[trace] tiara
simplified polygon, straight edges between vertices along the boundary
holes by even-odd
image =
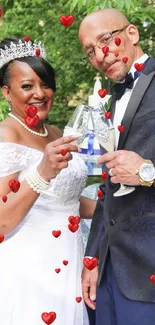
[[[10,62],[12,60],[19,58],[30,56],[35,57],[35,56],[44,58],[45,60],[46,54],[45,49],[43,43],[42,45],[41,41],[37,42],[36,39],[32,44],[32,41],[24,41],[19,40],[17,44],[10,42],[10,46],[8,48],[5,44],[5,49],[0,49],[0,68],[2,68],[5,64]]]

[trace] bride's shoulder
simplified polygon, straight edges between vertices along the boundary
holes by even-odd
[[[20,136],[18,131],[15,127],[14,125],[10,125],[10,122],[9,124],[8,119],[6,119],[0,122],[0,142],[13,142],[18,143],[19,141]]]

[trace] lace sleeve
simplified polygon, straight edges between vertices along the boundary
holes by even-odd
[[[15,173],[21,171],[27,167],[31,166],[31,164],[35,161],[38,156],[39,151],[36,150],[36,154],[33,153],[35,149],[14,143],[6,142],[2,143],[0,143],[0,177],[4,177]]]

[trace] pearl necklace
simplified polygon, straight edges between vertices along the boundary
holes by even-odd
[[[22,126],[29,132],[34,135],[36,135],[42,137],[47,137],[48,135],[48,131],[44,124],[43,123],[44,133],[41,133],[31,130],[31,128],[30,128],[23,122],[13,114],[12,113],[8,113],[8,117],[9,116],[13,118]]]

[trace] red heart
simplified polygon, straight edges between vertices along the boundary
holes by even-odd
[[[86,258],[86,256],[83,260],[83,263],[86,268],[90,270],[93,270],[98,264],[98,258],[95,257],[91,258]]]
[[[56,268],[55,271],[57,273],[58,273],[62,270],[60,268]]]
[[[35,51],[36,56],[39,57],[40,55],[40,49],[38,47]]]
[[[74,21],[74,16],[72,15],[67,15],[69,16],[63,15],[62,14],[59,18],[61,23],[66,27],[70,26]]]
[[[119,124],[118,129],[120,132],[121,133],[123,133],[125,129],[126,128],[122,125],[120,125]]]
[[[37,114],[38,110],[38,108],[34,106],[28,105],[25,107],[25,111],[27,115],[31,118],[32,118]]]
[[[59,230],[53,230],[52,233],[55,238],[57,238],[61,235],[61,231]]]
[[[2,198],[2,202],[3,200],[4,204],[7,200],[7,196],[5,194]]]
[[[16,193],[19,189],[20,187],[20,182],[18,180],[12,179],[11,179],[8,184],[12,192]]]
[[[0,19],[2,17],[3,13],[2,9],[0,9]]]
[[[117,53],[115,53],[115,57],[118,57],[120,55]]]
[[[102,171],[102,180],[105,181],[108,177],[108,173],[104,171],[103,173]]]
[[[80,222],[80,217],[78,216],[70,216],[68,219],[71,225],[72,224],[73,225],[81,223]]]
[[[50,313],[45,312],[43,313],[42,313],[41,317],[44,322],[48,325],[52,324],[55,320],[56,318],[56,313],[54,312],[48,312]]]
[[[150,277],[150,282],[151,280],[152,284],[155,284],[155,275],[153,273]]]
[[[103,88],[105,89],[102,89],[98,90],[98,93],[101,98],[104,98],[107,94],[108,93],[107,89]]]
[[[97,193],[98,198],[101,198],[103,196],[103,192],[100,188]]]
[[[36,115],[32,118],[28,116],[25,117],[25,122],[29,128],[33,128],[34,127],[38,124],[39,120],[39,116],[37,115]]]
[[[140,63],[135,63],[134,66],[137,71],[142,71],[144,69],[145,65],[144,63],[138,64]]]
[[[78,230],[79,226],[78,224],[72,225],[74,224],[69,224],[68,227],[70,231],[74,233],[75,232]]]
[[[122,59],[123,63],[127,63],[128,61],[128,57],[123,57]]]
[[[64,156],[67,154],[68,150],[66,149],[60,149],[60,153],[63,157]]]
[[[2,234],[0,234],[0,242],[1,244],[4,240],[4,235]]]
[[[82,297],[76,297],[76,301],[79,303],[82,301]]]
[[[109,47],[108,46],[104,46],[102,49],[102,52],[106,55],[109,51]]]
[[[66,267],[68,265],[68,261],[67,260],[63,260],[63,263]]]
[[[106,118],[109,119],[112,117],[112,113],[110,112],[106,112],[105,115]]]
[[[25,43],[26,42],[30,41],[30,37],[29,36],[25,36],[24,39]]]
[[[114,40],[115,43],[118,47],[121,43],[121,39],[118,37],[117,36]]]

